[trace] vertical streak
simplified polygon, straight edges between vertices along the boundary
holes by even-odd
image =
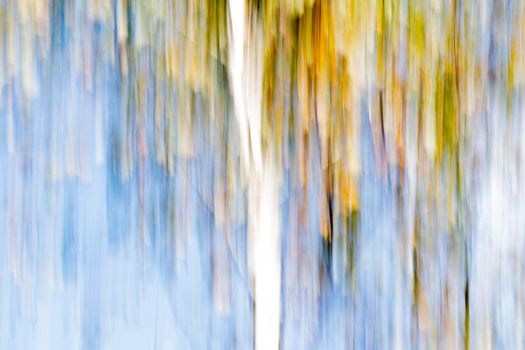
[[[274,160],[269,155],[265,162],[262,177],[262,186],[256,196],[258,200],[258,217],[254,235],[253,253],[255,258],[255,269],[254,273],[255,293],[255,349],[279,349],[280,311],[281,270],[280,261],[280,234],[278,185]]]
[[[231,22],[230,45],[230,73],[236,118],[239,126],[245,169],[249,169],[247,176],[247,184],[250,195],[248,205],[250,212],[250,254],[253,258],[251,269],[252,280],[254,284],[255,314],[255,349],[279,349],[281,271],[278,181],[276,161],[269,151],[263,164],[260,140],[262,81],[261,61],[260,57],[261,49],[259,43],[255,43],[255,55],[244,56],[245,32],[245,0],[230,0],[229,7]]]

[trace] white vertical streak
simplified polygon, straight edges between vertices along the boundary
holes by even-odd
[[[254,254],[255,300],[255,349],[279,349],[280,293],[280,270],[280,242],[278,185],[275,167],[273,165],[274,160],[269,157],[265,161],[260,189],[258,196],[258,219],[254,220],[257,224],[254,230],[252,252]]]
[[[248,132],[246,112],[245,95],[243,92],[243,78],[244,44],[244,29],[245,7],[244,0],[230,0],[229,5],[229,9],[231,22],[230,29],[229,66],[228,66],[230,77],[232,93],[234,101],[235,117],[239,125],[240,139],[240,145],[242,150],[243,162],[245,166],[245,170],[249,170],[249,164],[250,160],[249,155]]]
[[[229,7],[231,21],[229,66],[236,117],[239,127],[243,159],[248,180],[249,206],[249,256],[254,258],[250,263],[250,271],[254,287],[255,309],[255,349],[279,349],[281,268],[280,245],[278,179],[275,159],[268,154],[263,164],[260,127],[261,123],[262,77],[262,39],[259,28],[250,28],[249,35],[255,35],[254,46],[245,48],[245,0],[230,0]]]

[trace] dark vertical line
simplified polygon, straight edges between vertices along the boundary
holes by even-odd
[[[464,293],[465,309],[465,325],[464,323],[465,330],[465,334],[464,341],[465,349],[467,350],[469,349],[470,323],[470,316],[469,293],[470,295],[469,288],[469,276],[468,255],[468,251],[466,243],[465,245],[465,253],[466,261],[465,266],[466,280]]]

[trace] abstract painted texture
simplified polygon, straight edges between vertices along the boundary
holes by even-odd
[[[523,349],[525,340],[525,0],[0,0],[0,349]]]

